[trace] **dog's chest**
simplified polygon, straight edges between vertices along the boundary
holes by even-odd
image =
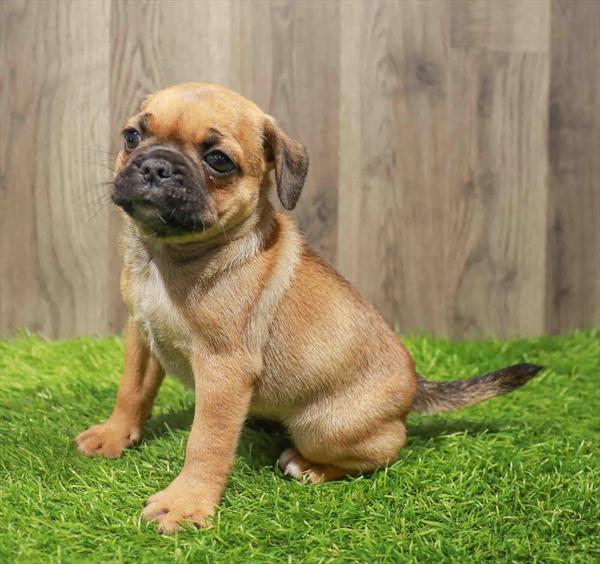
[[[151,350],[157,357],[167,373],[177,377],[188,385],[193,386],[193,378],[190,360],[191,341],[189,337],[191,333],[187,322],[169,294],[160,273],[152,262],[145,272],[135,277],[133,281],[134,305],[134,316],[136,321],[146,334]]]

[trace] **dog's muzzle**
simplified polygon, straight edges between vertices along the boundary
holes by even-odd
[[[115,179],[112,200],[134,219],[159,235],[169,235],[188,232],[200,231],[212,224],[208,195],[206,190],[202,171],[185,155],[176,149],[161,146],[143,149],[138,155],[132,154],[129,161]]]

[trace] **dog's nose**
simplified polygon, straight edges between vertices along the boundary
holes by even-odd
[[[142,175],[146,184],[158,186],[162,181],[171,177],[173,172],[172,166],[170,162],[164,159],[158,158],[147,158],[142,164],[140,168],[140,172]]]

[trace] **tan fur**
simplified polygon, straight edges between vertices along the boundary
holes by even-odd
[[[112,417],[76,438],[82,453],[115,456],[140,436],[143,421],[148,415],[163,374],[162,367],[196,389],[196,410],[182,472],[168,488],[150,498],[143,516],[157,520],[162,531],[175,531],[184,519],[203,524],[219,501],[230,470],[241,427],[248,413],[277,420],[286,426],[296,446],[279,460],[284,472],[319,481],[372,470],[395,460],[405,441],[404,420],[414,401],[416,381],[413,362],[405,347],[377,313],[339,275],[304,244],[291,218],[273,211],[268,201],[269,173],[275,166],[279,192],[293,208],[306,170],[302,147],[285,136],[270,117],[239,95],[214,85],[186,84],[169,88],[150,97],[128,124],[133,126],[146,114],[151,137],[144,143],[167,142],[177,146],[202,167],[197,148],[214,129],[224,135],[220,143],[239,158],[244,173],[232,180],[206,178],[211,200],[205,221],[216,221],[209,229],[181,237],[157,238],[124,214],[122,294],[130,312],[124,374]],[[127,155],[121,152],[117,164],[119,170],[127,163]]]

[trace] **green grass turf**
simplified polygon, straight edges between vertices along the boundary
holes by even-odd
[[[409,416],[409,440],[396,464],[369,477],[309,487],[283,478],[275,466],[276,457],[287,442],[283,435],[248,426],[244,432],[232,477],[212,528],[200,531],[185,531],[174,536],[159,536],[151,525],[139,522],[139,513],[147,496],[165,487],[180,469],[192,416],[193,394],[171,378],[164,384],[142,444],[118,460],[90,459],[77,454],[71,440],[78,432],[110,415],[122,363],[122,340],[115,338],[49,342],[33,336],[0,343],[0,562],[103,562],[107,561],[284,562],[450,561],[512,560],[596,562],[600,560],[599,522],[600,444],[600,331],[587,331],[568,337],[508,341],[450,343],[443,340],[421,337],[406,339],[420,372],[434,379],[466,377],[521,361],[541,363],[548,368],[522,390],[455,413],[436,416]]]

